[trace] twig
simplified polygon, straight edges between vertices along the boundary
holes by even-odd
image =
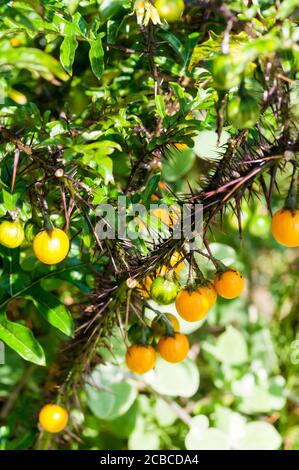
[[[28,380],[29,380],[36,367],[36,366],[32,364],[31,366],[25,367],[25,369],[21,378],[17,385],[14,387],[9,396],[7,400],[3,406],[0,413],[0,419],[5,420],[11,411],[24,387],[28,384]]]

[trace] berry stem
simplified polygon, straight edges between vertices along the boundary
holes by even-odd
[[[157,314],[157,318],[158,320],[162,319],[162,320],[165,324],[166,328],[167,336],[171,336],[174,334],[174,330],[172,325],[167,316],[165,313],[154,308],[148,303],[147,302],[147,307],[155,313]]]
[[[293,166],[293,170],[291,180],[290,186],[287,198],[285,203],[284,208],[289,210],[294,214],[295,214],[297,207],[296,183],[297,163],[294,159],[291,162]]]

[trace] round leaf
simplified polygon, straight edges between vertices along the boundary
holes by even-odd
[[[169,426],[173,424],[176,421],[177,417],[176,413],[174,412],[170,406],[165,400],[158,398],[156,402],[154,407],[154,411],[156,418],[158,422],[162,427],[165,426]]]
[[[239,450],[273,450],[278,449],[281,445],[282,441],[281,437],[275,428],[271,424],[264,422],[254,421],[246,425],[245,433],[243,439],[241,440]]]
[[[123,377],[118,368],[110,365],[99,365],[91,375],[88,381],[89,383],[86,388],[88,399],[88,405],[94,415],[101,419],[112,420],[125,414],[133,404],[137,396],[137,392],[134,386],[129,382],[123,380]],[[94,383],[95,386],[89,385]]]
[[[140,416],[137,421],[137,424],[135,429],[131,435],[129,439],[128,446],[129,450],[158,450],[160,442],[156,427],[150,422],[144,418]]]
[[[227,435],[223,432],[215,428],[210,428],[199,437],[197,433],[192,428],[187,435],[185,441],[186,448],[189,450],[230,450],[229,441]]]
[[[248,351],[246,342],[242,334],[237,330],[230,325],[223,334],[219,338],[217,343],[219,358],[222,362],[228,365],[239,365],[245,363],[248,359]]]
[[[195,364],[192,360],[188,359],[178,364],[171,364],[159,358],[155,370],[145,378],[148,384],[158,393],[170,396],[192,397],[197,392],[200,380],[199,372]]]
[[[223,147],[226,143],[230,137],[229,133],[225,131],[222,132],[220,139],[219,146],[217,145],[218,141],[218,134],[214,131],[209,130],[205,130],[198,133],[194,140],[195,145],[193,149],[196,155],[201,158],[207,160],[216,160],[220,159],[224,151]]]

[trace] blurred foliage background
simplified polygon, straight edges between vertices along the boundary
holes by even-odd
[[[134,165],[140,156],[163,149],[159,159],[147,163],[131,198],[146,189],[149,177],[159,175],[156,186],[146,195],[147,204],[160,179],[170,190],[161,199],[173,203],[173,194],[188,193],[190,186],[196,193],[220,161],[229,139],[238,133],[219,108],[222,96],[211,70],[211,57],[221,55],[224,34],[229,34],[234,61],[239,64],[247,87],[260,103],[266,88],[263,74],[267,64],[279,62],[279,72],[287,83],[292,125],[289,138],[297,138],[299,109],[298,72],[299,67],[298,22],[299,15],[296,1],[271,1],[187,2],[183,19],[174,24],[155,24],[154,12],[148,25],[142,12],[145,2],[110,0],[42,0],[38,1],[0,1],[0,82],[3,98],[0,110],[1,191],[0,217],[17,209],[25,226],[26,240],[21,248],[13,253],[1,247],[0,338],[9,345],[5,349],[5,363],[0,366],[0,449],[34,449],[38,432],[37,421],[39,408],[57,394],[60,384],[56,377],[60,371],[63,353],[57,354],[74,334],[74,329],[109,263],[107,252],[100,254],[95,242],[93,228],[97,219],[90,205],[114,201],[124,191]],[[270,217],[263,191],[257,183],[241,202],[243,235],[241,241],[235,206],[227,204],[223,219],[217,218],[209,237],[211,250],[216,258],[241,270],[247,278],[246,290],[240,299],[228,302],[220,300],[204,321],[190,325],[180,319],[182,332],[190,334],[191,352],[182,364],[172,365],[160,359],[155,370],[140,378],[128,372],[124,360],[126,347],[117,321],[112,321],[97,354],[100,359],[84,376],[84,383],[70,409],[72,428],[43,445],[63,449],[299,449],[299,417],[298,249],[283,249],[270,235]],[[68,228],[73,247],[67,260],[57,267],[44,267],[34,258],[31,246],[32,237],[44,224],[38,200],[41,186],[50,218],[57,228]],[[275,142],[284,120],[273,105],[261,114],[259,125],[269,142]],[[291,168],[283,166],[284,172],[278,172],[272,205],[273,212],[281,207],[289,189]],[[201,268],[206,275],[212,273],[211,263],[200,258]],[[65,178],[62,187],[55,173],[63,163]],[[179,278],[183,285],[188,277],[187,262]],[[237,18],[229,31],[227,11]],[[174,305],[156,307],[177,315]],[[65,194],[70,211],[67,217],[61,194]],[[168,144],[179,142],[185,143],[183,151]],[[149,252],[145,243],[138,246],[143,256]],[[249,140],[258,138],[256,129],[250,129]],[[18,169],[14,189],[11,185],[14,168]],[[248,27],[257,35],[252,42]],[[159,94],[155,74],[160,76]]]

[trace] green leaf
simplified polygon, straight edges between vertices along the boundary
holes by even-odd
[[[156,95],[155,99],[156,105],[157,114],[162,118],[164,119],[164,118],[167,114],[166,112],[164,100],[162,96],[160,95]]]
[[[164,70],[168,72],[173,76],[181,76],[183,69],[182,65],[179,64],[174,60],[170,58],[162,56],[155,56],[154,60],[157,65]]]
[[[218,35],[213,31],[211,29],[209,39],[201,44],[196,46],[193,50],[192,56],[189,65],[189,72],[200,62],[208,58],[211,54],[215,54],[215,52],[220,52],[223,39],[223,35]],[[230,34],[230,46],[233,51],[239,49],[241,45],[248,41],[248,35],[244,32],[237,34]]]
[[[232,448],[238,448],[240,439],[244,434],[245,428],[247,424],[246,418],[239,413],[235,412],[228,408],[217,404],[216,408],[215,413],[213,417],[215,422],[216,427],[227,435]]]
[[[186,52],[182,43],[181,42],[175,35],[168,31],[164,31],[160,30],[160,36],[166,41],[167,41],[172,48],[177,54],[180,58],[181,60],[185,61],[186,59]]]
[[[160,180],[160,176],[161,175],[157,174],[151,177],[147,183],[146,189],[143,191],[142,196],[142,200],[145,204],[149,202],[150,200],[151,195],[155,192],[158,186],[158,184]]]
[[[275,372],[279,371],[279,366],[278,359],[273,342],[269,329],[264,328],[254,333],[251,337],[251,354],[253,358],[258,359],[262,361],[263,365],[267,370],[269,372]]]
[[[64,134],[68,131],[68,127],[66,122],[61,120],[60,121],[57,120],[47,123],[46,128],[48,131],[49,129],[50,137],[55,137],[55,136]]]
[[[124,439],[129,437],[129,436],[134,430],[136,426],[136,422],[139,414],[139,404],[137,399],[129,409],[124,415],[120,416],[109,422],[109,430],[115,435],[120,438]]]
[[[128,446],[129,450],[158,450],[160,446],[160,441],[159,437],[158,430],[148,417],[138,416],[137,423],[135,428],[129,439]]]
[[[187,67],[188,64],[191,59],[196,43],[197,44],[200,34],[197,32],[195,32],[188,35],[185,54],[184,67]]]
[[[282,439],[280,435],[274,427],[274,426],[266,422],[254,421],[247,424],[245,428],[245,432],[239,446],[239,450],[274,450],[278,449],[281,445]]]
[[[238,330],[231,326],[228,326],[226,330],[218,339],[217,344],[219,359],[222,362],[228,365],[239,365],[245,363],[248,359],[248,351],[246,342],[242,334]]]
[[[197,392],[200,380],[198,369],[193,361],[189,359],[186,359],[182,362],[178,364],[171,364],[159,358],[154,371],[143,379],[158,393],[170,396],[192,397]]]
[[[216,161],[221,159],[225,151],[225,145],[231,136],[228,132],[224,131],[221,134],[219,144],[218,143],[218,136],[216,132],[212,130],[204,130],[197,133],[196,137],[193,138],[195,144],[193,150],[198,157],[204,160]]]
[[[292,14],[295,9],[298,8],[298,0],[284,0],[280,5],[278,10],[278,14],[277,17],[281,19],[285,19]]]
[[[211,250],[214,257],[220,260],[227,266],[229,266],[236,262],[237,255],[236,250],[230,246],[222,243],[212,243],[210,247]]]
[[[63,0],[66,5],[67,5],[69,13],[72,14],[76,11],[77,7],[78,7],[81,0]]]
[[[190,171],[193,165],[195,158],[194,153],[192,149],[188,149],[181,151],[175,149],[171,149],[167,151],[167,156],[163,160],[163,165],[162,178],[169,182],[173,182],[176,181]]]
[[[105,184],[107,184],[114,181],[113,172],[113,162],[111,158],[109,157],[104,157],[100,159],[100,164],[98,170],[99,173],[104,179]]]
[[[3,263],[3,272],[1,278],[0,301],[0,308],[3,309],[11,298],[21,297],[25,297],[27,292],[33,287],[36,287],[41,281],[55,277],[64,280],[76,286],[84,292],[90,292],[90,288],[86,284],[84,279],[87,271],[86,265],[75,258],[69,257],[67,259],[60,268],[55,269],[49,272],[49,267],[46,265],[41,265],[38,270],[34,274],[33,278],[30,278],[28,273],[22,272],[19,266],[19,249],[10,250],[0,245],[0,253]]]
[[[176,421],[178,417],[174,410],[171,407],[166,401],[161,398],[158,398],[155,404],[154,409],[154,413],[157,420],[161,427],[170,426]]]
[[[203,436],[201,440],[196,439],[190,440],[190,435],[187,441],[188,445],[188,450],[230,450],[228,438],[226,434],[219,430],[215,428],[209,428]]]
[[[253,374],[247,373],[239,380],[235,380],[232,385],[232,390],[233,394],[241,399],[238,403],[238,409],[242,412],[248,414],[269,413],[275,410],[280,410],[284,407],[286,402],[285,381],[280,375],[267,380],[265,379],[259,382]]]
[[[46,365],[45,357],[44,352],[41,346],[35,338],[31,330],[23,325],[13,322],[9,321],[4,313],[0,313],[0,339],[4,342],[11,348],[17,352],[20,356],[26,360],[42,366]]]
[[[129,0],[104,0],[100,1],[99,9],[102,20],[105,21],[114,16],[119,14],[123,9],[126,9],[131,7],[131,1]]]
[[[101,40],[104,35],[103,33],[99,33],[96,38],[97,39],[93,39],[89,40],[90,47],[89,56],[90,61],[92,70],[95,76],[99,79],[100,79],[103,73],[104,69],[104,52],[102,44],[102,40]]]
[[[2,191],[3,198],[3,202],[4,206],[7,211],[12,211],[16,209],[16,207],[20,194],[16,192],[15,193],[11,193],[7,191],[3,188]]]
[[[222,431],[218,429],[214,428],[209,428],[209,423],[208,418],[204,415],[199,415],[192,419],[190,425],[190,429],[185,439],[185,443],[187,450],[230,450],[229,440],[227,435]]]
[[[74,325],[72,317],[67,308],[53,295],[49,292],[44,291],[40,286],[34,286],[26,291],[26,298],[29,298],[33,303],[37,310],[45,317],[46,321],[59,330],[68,336],[74,337]]]
[[[117,367],[108,364],[106,365],[100,365],[95,368],[89,379],[89,383],[94,385],[87,385],[86,388],[88,399],[88,405],[94,415],[101,419],[104,419],[109,421],[125,414],[133,404],[137,396],[137,390],[128,380],[124,380],[124,378]]]
[[[56,77],[64,81],[65,81],[69,78],[62,68],[59,62],[55,58],[41,50],[33,48],[20,47],[12,49],[0,51],[0,69],[9,66],[12,68],[23,69],[38,73],[42,77],[49,81],[53,81]]]
[[[21,271],[19,263],[20,249],[9,249],[5,247],[0,245],[0,254],[2,259],[3,265],[3,271],[1,277],[1,287],[0,302],[3,303],[26,285],[29,281],[29,277],[25,273]]]
[[[60,61],[65,70],[71,75],[72,75],[72,69],[75,56],[75,53],[78,46],[78,42],[75,36],[76,35],[69,35],[64,37],[62,44],[61,42],[60,53]]]

